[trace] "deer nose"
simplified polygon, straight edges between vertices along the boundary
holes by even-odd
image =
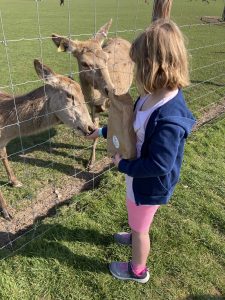
[[[93,126],[88,125],[88,130],[90,134],[94,132],[95,131],[95,127]]]
[[[113,86],[105,86],[104,89],[105,94],[106,92],[107,97],[111,96],[110,95],[110,93],[115,94],[115,87]]]
[[[107,96],[109,95],[109,91],[107,87],[105,87],[104,90]]]

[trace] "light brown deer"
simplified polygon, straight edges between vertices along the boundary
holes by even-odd
[[[29,93],[22,96],[18,96],[14,97],[5,93],[0,93],[0,157],[6,170],[10,184],[17,187],[22,185],[17,179],[10,165],[7,157],[6,146],[13,139],[20,136],[27,136],[39,133],[55,125],[63,123],[76,131],[80,135],[86,135],[94,130],[94,125],[90,116],[79,84],[69,78],[55,73],[48,67],[42,64],[38,60],[34,60],[35,69],[39,77],[44,80],[45,85],[38,88]],[[0,204],[3,214],[6,219],[11,219],[5,200],[0,190]]]
[[[52,40],[58,48],[58,52],[70,52],[77,59],[78,63],[81,86],[85,99],[91,109],[92,119],[97,128],[99,124],[99,113],[105,110],[109,104],[108,95],[109,91],[114,91],[116,95],[121,95],[127,93],[132,83],[133,77],[133,68],[134,66],[129,54],[131,44],[127,40],[117,37],[109,39],[104,43],[110,27],[113,21],[111,20],[101,27],[95,36],[85,41],[72,40],[68,38],[54,34],[52,36]],[[172,4],[172,0],[155,0],[153,6],[153,13],[152,20],[162,17],[169,17]],[[93,144],[91,156],[89,162],[88,167],[91,168],[95,160],[95,151],[97,140],[95,140]]]
[[[99,113],[105,111],[109,104],[108,101],[108,92],[115,89],[118,95],[126,93],[129,89],[132,83],[133,77],[133,63],[129,56],[130,42],[118,37],[110,39],[104,44],[103,43],[107,35],[112,22],[111,20],[103,26],[102,26],[95,36],[85,41],[73,41],[67,38],[54,34],[51,36],[59,51],[70,52],[77,58],[79,69],[79,74],[82,90],[86,101],[91,109],[92,119],[96,126],[97,127],[99,123]],[[93,144],[91,156],[89,162],[88,167],[91,168],[95,160],[95,151],[97,140],[95,140]]]

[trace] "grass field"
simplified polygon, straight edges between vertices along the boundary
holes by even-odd
[[[181,179],[170,204],[159,211],[152,230],[152,254],[149,261],[152,277],[150,283],[144,286],[116,281],[108,274],[107,263],[113,260],[127,260],[130,256],[130,249],[121,248],[113,244],[111,233],[127,229],[126,214],[124,204],[124,177],[115,171],[111,171],[103,175],[99,187],[94,190],[73,197],[71,206],[61,208],[54,218],[48,218],[36,224],[36,230],[22,238],[14,245],[15,249],[33,239],[26,247],[14,253],[4,249],[0,251],[0,257],[5,259],[0,262],[0,299],[155,299],[198,299],[209,300],[224,299],[225,291],[224,259],[225,255],[224,235],[225,229],[224,197],[225,193],[225,156],[224,147],[225,125],[224,118],[220,118],[193,133],[187,145]],[[113,18],[110,36],[114,36],[119,31],[119,35],[131,41],[141,29],[147,27],[150,22],[152,0],[148,7],[142,0],[117,0],[111,1],[73,0],[69,2],[69,11],[67,0],[64,7],[59,7],[59,0],[44,0],[37,3],[32,0],[1,0],[0,5],[1,16],[0,33],[0,40],[8,39],[7,46],[0,42],[0,65],[1,69],[0,88],[11,93],[10,80],[14,85],[13,91],[17,94],[22,94],[41,84],[37,77],[33,68],[33,59],[42,57],[44,62],[57,72],[63,74],[77,71],[76,61],[68,55],[57,53],[56,49],[49,37],[53,32],[63,35],[72,34],[74,38],[84,39],[92,35],[98,27]],[[22,157],[13,153],[22,151],[18,139],[9,144],[8,150],[13,167],[18,177],[24,184],[20,190],[8,187],[5,172],[0,165],[2,190],[9,203],[15,208],[27,205],[44,186],[53,184],[61,188],[65,181],[74,174],[74,169],[84,170],[89,153],[87,148],[90,144],[72,133],[70,129],[60,126],[44,134],[22,140],[26,156]],[[225,26],[211,25],[201,25],[200,16],[221,16],[224,3],[222,0],[212,1],[208,4],[201,1],[175,0],[171,16],[180,26],[188,41],[188,47],[191,57],[191,86],[184,91],[189,106],[198,118],[215,103],[222,102],[225,94],[225,44],[224,40]],[[105,142],[101,141],[98,146],[97,159],[101,159],[106,155]],[[136,92],[133,88],[132,93],[136,97]],[[53,137],[49,143],[49,135]],[[53,150],[49,152],[50,144]],[[43,40],[36,39],[41,36]]]

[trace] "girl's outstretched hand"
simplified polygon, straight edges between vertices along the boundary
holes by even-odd
[[[99,129],[98,128],[96,129],[90,134],[85,136],[86,138],[91,140],[95,139],[99,137]]]
[[[112,162],[116,165],[114,166],[118,167],[119,163],[122,158],[120,154],[118,153],[117,152],[113,158],[112,156]]]

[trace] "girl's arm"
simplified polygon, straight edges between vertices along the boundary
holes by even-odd
[[[170,172],[174,164],[175,160],[177,156],[179,146],[181,141],[184,137],[185,132],[183,128],[177,125],[168,123],[156,126],[156,129],[151,138],[151,140],[148,146],[148,153],[147,157],[141,157],[135,160],[130,161],[125,159],[120,159],[118,166],[119,171],[128,175],[132,177],[140,177],[138,178],[161,176],[165,175]]]

